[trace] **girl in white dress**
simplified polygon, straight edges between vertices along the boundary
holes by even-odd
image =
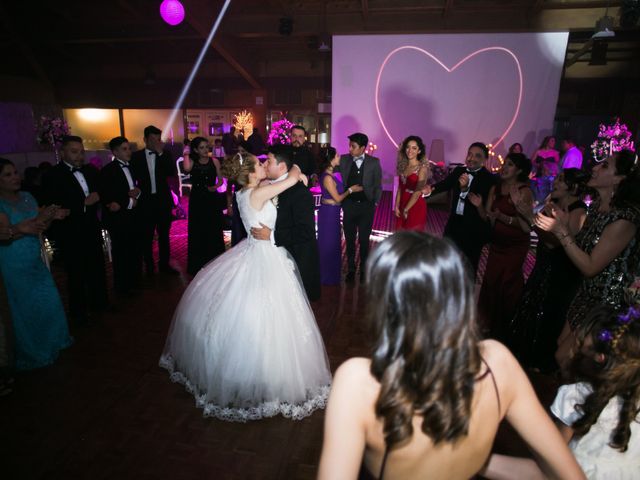
[[[283,247],[277,247],[271,241],[257,240],[251,236],[205,266],[191,282],[177,307],[159,365],[168,370],[172,381],[180,383],[195,397],[197,407],[202,408],[204,416],[213,416],[223,420],[244,422],[278,415],[299,420],[324,407],[329,390],[331,378],[326,351],[294,261]],[[247,231],[262,224],[274,229],[277,213],[274,197],[299,181],[301,177],[298,167],[294,166],[286,179],[281,182],[259,186],[266,175],[265,170],[255,156],[238,154],[223,166],[223,172],[243,186],[237,197],[240,214]]]
[[[581,349],[572,362],[580,383],[561,386],[551,407],[552,414],[560,421],[560,429],[587,478],[601,480],[630,480],[639,478],[640,470],[640,306],[636,306],[616,317],[607,309],[595,310],[588,322]],[[493,455],[484,476],[490,479],[521,478],[525,479],[546,478],[531,460]]]

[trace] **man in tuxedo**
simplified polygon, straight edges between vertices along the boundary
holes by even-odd
[[[176,178],[177,174],[176,166],[170,153],[164,150],[164,146],[161,137],[161,130],[154,126],[149,126],[144,129],[144,136],[145,148],[132,154],[130,167],[137,182],[137,187],[142,191],[137,205],[143,226],[142,243],[142,249],[145,266],[148,274],[154,273],[153,244],[154,234],[157,230],[159,253],[159,270],[164,273],[177,274],[176,270],[169,265],[170,253],[170,246],[169,235],[172,219],[173,199],[168,180]]]
[[[275,245],[285,247],[295,260],[302,279],[305,290],[310,301],[319,300],[321,292],[318,248],[315,234],[314,201],[312,194],[302,182],[297,183],[274,198],[278,210],[274,232],[265,226],[251,229],[251,233],[256,239],[273,241]],[[269,150],[266,166],[267,176],[273,183],[286,179],[289,169],[293,166],[291,147],[283,145],[273,145]]]
[[[465,162],[465,166],[456,167],[445,179],[431,187],[427,186],[423,191],[427,196],[452,190],[452,199],[450,215],[443,234],[452,240],[467,258],[474,274],[476,273],[482,249],[485,243],[489,242],[490,232],[490,224],[480,217],[478,210],[468,198],[469,193],[473,193],[482,197],[482,203],[486,205],[487,200],[491,187],[496,184],[496,177],[489,172],[484,166],[489,154],[488,149],[483,142],[476,142],[470,145]]]
[[[360,280],[364,280],[365,267],[368,255],[370,238],[376,208],[382,193],[382,173],[379,159],[364,153],[368,144],[368,137],[362,133],[354,133],[348,137],[349,141],[349,155],[341,155],[339,167],[345,186],[351,193],[342,203],[343,213],[343,226],[346,244],[348,265],[348,272],[345,280],[348,284],[354,282],[356,267],[355,259],[356,249],[356,236],[358,237],[360,252]],[[362,185],[364,191],[356,192],[351,192],[350,188],[355,185]]]
[[[311,150],[305,145],[306,139],[306,131],[304,127],[300,125],[296,125],[291,128],[290,133],[292,158],[293,164],[298,165],[304,175],[310,178],[313,174],[317,173],[317,163]]]
[[[86,324],[89,320],[88,309],[102,310],[108,307],[101,229],[98,217],[98,211],[100,198],[98,192],[98,172],[96,168],[84,163],[84,150],[82,138],[75,136],[64,136],[60,152],[61,161],[45,173],[42,182],[43,199],[46,205],[54,204],[70,211],[65,219],[53,223],[47,233],[61,255],[68,280],[69,308],[69,318],[79,325]]]
[[[113,276],[115,291],[121,294],[130,294],[140,276],[142,266],[140,225],[137,206],[141,191],[135,184],[135,180],[129,164],[132,154],[130,144],[125,137],[120,136],[112,139],[109,143],[109,147],[113,155],[113,160],[102,169],[99,176],[99,191],[103,209],[103,221],[109,232],[112,244]]]

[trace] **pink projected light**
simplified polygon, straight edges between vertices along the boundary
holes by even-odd
[[[511,51],[503,47],[489,47],[478,50],[465,57],[451,68],[448,67],[432,54],[426,50],[413,46],[402,46],[391,51],[384,60],[379,70],[377,77],[375,91],[375,105],[378,117],[383,128],[386,134],[394,146],[398,148],[398,143],[393,139],[385,124],[380,111],[379,102],[379,89],[381,77],[384,69],[391,57],[401,50],[415,50],[427,56],[433,60],[449,73],[453,72],[462,64],[468,60],[481,53],[492,51],[500,51],[506,53],[512,57],[515,62],[517,68],[519,79],[519,93],[515,111],[510,123],[499,139],[493,146],[493,149],[502,142],[514,125],[520,110],[523,92],[523,77],[520,63],[515,54]]]

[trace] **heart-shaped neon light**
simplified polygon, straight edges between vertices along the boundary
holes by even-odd
[[[392,56],[398,52],[404,50],[414,50],[420,52],[433,60],[449,73],[454,72],[457,68],[468,60],[479,54],[490,51],[498,51],[503,52],[512,57],[515,62],[517,68],[519,80],[519,90],[517,104],[512,118],[508,126],[497,142],[491,147],[494,148],[501,143],[513,127],[518,116],[521,104],[523,92],[523,77],[521,67],[517,57],[513,52],[503,47],[489,47],[478,50],[466,56],[452,67],[448,67],[435,56],[431,53],[421,48],[414,46],[402,46],[391,51],[384,60],[379,70],[376,82],[375,93],[375,105],[378,117],[383,128],[386,134],[394,146],[398,148],[398,144],[393,138],[389,132],[385,124],[380,111],[379,102],[379,87],[382,74],[386,65]]]

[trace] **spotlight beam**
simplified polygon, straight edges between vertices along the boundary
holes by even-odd
[[[198,71],[206,53],[225,14],[227,9],[231,2],[231,0],[226,0],[205,42],[180,94],[168,120],[163,130],[163,139],[165,139],[180,109],[194,79]]]

